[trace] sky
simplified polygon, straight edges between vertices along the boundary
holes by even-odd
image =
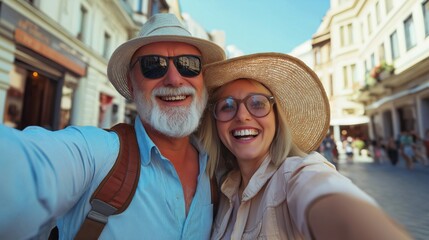
[[[226,39],[226,45],[234,45],[245,54],[250,54],[260,52],[276,52],[289,53],[297,46],[310,39],[317,30],[322,21],[323,17],[329,8],[329,0],[178,0],[183,14],[187,13],[197,22],[209,32],[213,30],[224,30]]]

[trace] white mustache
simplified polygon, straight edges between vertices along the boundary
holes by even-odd
[[[153,96],[166,96],[185,95],[190,95],[194,96],[196,94],[196,90],[193,88],[188,86],[184,86],[182,87],[177,88],[169,87],[160,87],[153,90],[152,95]]]

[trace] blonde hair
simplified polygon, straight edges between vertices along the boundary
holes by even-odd
[[[212,178],[220,162],[229,170],[237,167],[236,158],[221,141],[218,135],[217,130],[216,121],[213,115],[212,108],[214,103],[218,98],[220,92],[221,86],[213,91],[210,95],[209,103],[203,115],[201,124],[197,134],[204,148],[207,152],[209,156],[207,167],[207,172]],[[276,167],[280,166],[289,156],[304,156],[307,154],[294,144],[291,133],[288,129],[287,116],[277,102],[273,106],[273,110],[275,114],[276,131],[272,143],[270,144],[269,155],[271,156],[271,160]],[[269,90],[267,87],[259,82],[249,79],[253,82]]]

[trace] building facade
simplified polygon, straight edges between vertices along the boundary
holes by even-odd
[[[364,103],[367,114],[371,119],[370,131],[373,139],[381,139],[396,138],[402,132],[413,132],[422,137],[429,126],[429,0],[396,0],[379,1],[368,1],[365,6],[366,20],[360,18],[363,29],[366,33],[362,39],[363,48],[367,49],[359,57],[363,60],[364,76],[365,81],[360,84],[360,91],[356,96],[356,100]]]
[[[225,36],[207,34],[197,23],[189,22],[182,18],[178,0],[80,0],[76,1],[60,0],[0,0],[0,119],[4,124],[20,129],[33,125],[42,126],[51,130],[61,129],[69,125],[89,125],[108,128],[119,122],[133,123],[136,113],[134,104],[125,100],[107,80],[107,64],[111,54],[118,45],[135,36],[141,26],[151,15],[161,12],[172,12],[196,31],[192,33],[207,39],[214,39],[221,44]]]
[[[15,1],[1,0],[0,5],[1,32],[0,39],[1,72],[0,79],[0,117],[5,124],[21,129],[31,125],[36,125],[51,129],[60,129],[70,124],[99,126],[107,127],[115,122],[123,120],[124,99],[117,93],[107,79],[106,72],[107,61],[115,46],[129,39],[139,26],[132,19],[131,11],[127,11],[127,3],[122,1],[104,1],[100,0],[84,1],[71,1],[61,0],[57,1],[41,0],[28,1],[20,0]]]
[[[429,37],[429,5],[428,0],[331,0],[331,6],[312,41],[315,58],[315,69],[324,84],[330,99],[332,110],[331,114],[332,118],[331,125],[335,133],[335,138],[342,138],[344,134],[371,139],[385,140],[391,137],[395,138],[403,131],[413,131],[422,136],[425,130],[429,128],[429,91],[428,87],[429,79]]]

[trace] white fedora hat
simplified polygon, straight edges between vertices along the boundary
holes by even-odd
[[[107,71],[109,81],[110,81],[120,94],[130,101],[132,98],[131,94],[127,85],[127,76],[129,71],[129,67],[131,59],[136,50],[145,45],[156,42],[183,42],[194,46],[198,48],[202,55],[202,65],[207,64],[225,59],[225,52],[220,46],[210,41],[192,36],[190,32],[185,27],[177,18],[174,14],[163,13],[153,15],[143,26],[137,37],[134,38],[124,43],[117,48],[112,55],[109,61]]]

